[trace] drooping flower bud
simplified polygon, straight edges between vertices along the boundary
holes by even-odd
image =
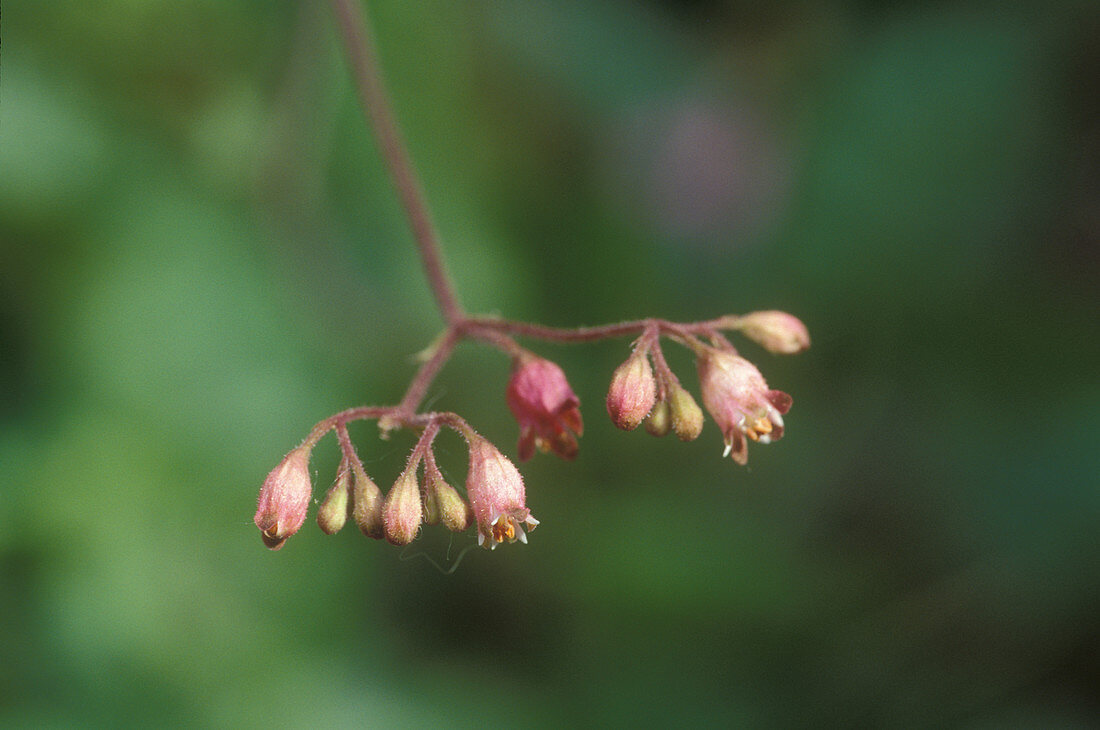
[[[778,354],[795,354],[806,349],[811,345],[807,328],[797,317],[782,311],[770,310],[750,313],[740,318],[740,329],[742,333],[762,346],[770,352]]]
[[[475,434],[469,440],[469,470],[467,478],[467,492],[478,527],[478,544],[491,549],[504,542],[527,542],[524,526],[530,531],[539,524],[531,515],[525,504],[525,490],[522,478],[515,466],[493,445],[485,439]]]
[[[309,469],[311,447],[301,446],[286,455],[280,464],[270,472],[261,488],[254,522],[261,531],[261,536],[265,545],[272,550],[280,549],[287,539],[299,530],[305,519],[312,491]]]
[[[329,488],[317,514],[317,522],[322,531],[330,535],[337,534],[343,527],[351,510],[351,495],[352,471],[346,458],[341,461],[334,484]]]
[[[670,414],[671,426],[681,441],[692,441],[699,436],[703,427],[704,419],[702,411],[688,391],[677,383],[669,386],[668,401]]]
[[[658,400],[646,418],[644,423],[647,432],[656,437],[662,437],[668,434],[672,428],[671,415],[669,405],[666,400]]]
[[[565,459],[574,459],[578,450],[577,436],[583,434],[583,424],[579,408],[579,400],[570,387],[561,368],[551,361],[525,353],[516,358],[513,371],[506,390],[507,404],[520,425],[518,452],[520,460],[528,460],[537,446],[542,452],[551,451]]]
[[[782,414],[789,410],[792,402],[790,396],[782,391],[770,390],[757,368],[750,362],[730,352],[708,348],[697,360],[704,404],[723,432],[726,448],[724,455],[732,454],[733,460],[742,465],[747,462],[747,443],[745,437],[766,444],[781,439],[784,429]]]
[[[470,522],[471,508],[457,491],[447,483],[437,486],[437,498],[439,503],[441,522],[447,529],[453,532],[462,532],[466,530]]]
[[[399,477],[386,496],[383,511],[383,522],[387,541],[395,545],[406,545],[416,538],[422,518],[422,507],[420,493],[416,477],[417,463],[411,463]]]
[[[656,401],[656,381],[648,359],[648,348],[638,347],[627,360],[618,367],[613,374],[606,401],[608,413],[613,423],[619,428],[625,430],[634,430],[653,408]]]
[[[424,523],[431,525],[442,522],[450,531],[461,532],[466,529],[468,522],[468,506],[456,490],[445,481],[433,458],[425,458],[424,500]]]
[[[380,539],[384,538],[383,509],[384,499],[381,490],[365,472],[359,464],[354,464],[353,468],[352,517],[363,534],[374,539]]]

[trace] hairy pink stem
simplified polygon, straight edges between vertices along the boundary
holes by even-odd
[[[363,108],[370,126],[374,129],[381,152],[410,223],[428,281],[444,319],[451,325],[463,318],[463,312],[453,288],[443,260],[437,236],[413,166],[391,111],[367,18],[354,0],[331,0]]]
[[[335,425],[337,437],[340,447],[345,458],[348,462],[362,469],[363,465],[350,439],[347,429],[346,422],[340,422]]]
[[[660,345],[659,339],[655,338],[650,351],[651,356],[653,359],[657,374],[658,394],[658,400],[664,400],[667,396],[669,390],[671,386],[679,384],[679,380],[668,365]]]
[[[438,343],[428,360],[423,364],[408,387],[404,396],[395,410],[401,413],[413,414],[418,406],[422,401],[429,387],[438,373],[448,360],[454,348],[463,337],[458,327],[452,327],[446,331],[443,337]]]

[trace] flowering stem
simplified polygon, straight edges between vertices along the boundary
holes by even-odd
[[[449,325],[459,321],[464,315],[445,267],[436,233],[414,169],[391,111],[368,22],[355,0],[331,0],[363,108],[369,124],[374,129],[380,149],[411,225],[426,276],[442,315]]]
[[[466,319],[463,334],[473,339],[481,340],[494,346],[512,358],[517,358],[526,352],[513,338],[494,329],[473,327],[469,326],[470,319]]]
[[[678,337],[691,347],[688,343],[695,336],[708,336],[718,329],[729,329],[739,326],[737,317],[724,317],[713,320],[683,324],[661,319],[649,318],[599,326],[571,328],[561,328],[484,316],[467,316],[462,322],[471,336],[487,339],[479,333],[489,330],[560,343],[584,343],[630,335],[652,329],[658,333]]]
[[[395,428],[424,428],[429,444],[440,426],[452,428],[469,440],[476,435],[471,427],[455,413],[416,413],[436,376],[449,359],[458,343],[467,338],[486,342],[514,358],[526,352],[512,337],[519,336],[559,343],[583,343],[641,333],[650,344],[660,377],[662,391],[677,382],[664,359],[658,342],[661,336],[669,337],[699,354],[709,349],[698,337],[729,345],[718,331],[741,328],[742,317],[730,315],[703,322],[683,324],[651,318],[593,327],[559,328],[486,316],[467,315],[461,306],[445,266],[437,236],[411,160],[390,107],[368,20],[356,0],[330,0],[365,116],[374,132],[383,158],[409,221],[426,277],[447,326],[410,383],[400,403],[396,406],[352,408],[333,415],[315,425],[302,445],[311,447],[334,427],[345,456],[358,462],[345,427],[350,420],[377,419],[383,434]]]
[[[345,458],[351,465],[358,466],[362,471],[363,465],[350,439],[347,429],[346,422],[338,422],[335,427],[340,447]]]

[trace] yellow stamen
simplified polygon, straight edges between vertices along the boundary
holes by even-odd
[[[515,539],[515,527],[512,520],[508,517],[502,516],[492,525],[493,537],[498,543],[504,542],[505,540],[512,541]]]
[[[772,432],[773,426],[770,420],[766,417],[760,417],[755,420],[754,427],[756,431],[762,434],[767,434]]]

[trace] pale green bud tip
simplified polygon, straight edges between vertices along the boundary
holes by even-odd
[[[437,486],[436,492],[440,515],[440,520],[446,528],[454,532],[463,532],[469,524],[469,516],[470,510],[465,501],[455,489],[445,482]]]
[[[672,428],[681,441],[692,441],[700,435],[704,422],[704,414],[690,393],[677,384],[669,391],[669,406]]]
[[[330,535],[335,534],[343,528],[351,511],[351,504],[352,473],[349,466],[342,464],[335,482],[329,489],[317,513],[317,522],[322,531]]]
[[[666,400],[658,401],[649,414],[645,421],[645,427],[648,433],[657,437],[662,437],[668,434],[671,429],[671,418],[669,406]]]
[[[424,504],[424,523],[431,525],[442,523],[447,529],[456,532],[464,532],[470,521],[468,515],[469,507],[459,493],[445,481],[433,459],[431,463],[426,463],[425,483],[423,492]]]

